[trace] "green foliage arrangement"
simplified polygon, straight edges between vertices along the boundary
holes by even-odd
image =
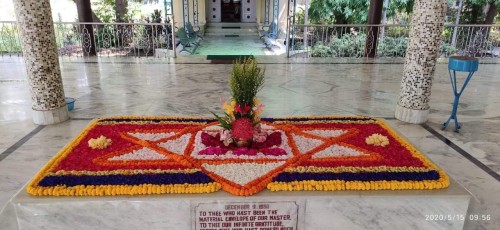
[[[233,99],[235,100],[237,105],[247,105],[253,108],[254,104],[254,99],[256,95],[263,87],[264,81],[265,70],[257,66],[257,61],[253,58],[246,58],[238,60],[234,63],[231,75],[229,79],[229,85]]]
[[[231,74],[229,80],[229,85],[231,92],[232,98],[225,102],[223,106],[225,110],[224,116],[222,117],[212,112],[211,113],[220,121],[220,126],[227,130],[232,130],[234,122],[241,118],[244,118],[256,124],[260,121],[259,115],[262,113],[263,107],[255,95],[263,88],[264,80],[265,70],[257,66],[257,61],[253,58],[246,58],[244,59],[239,59],[234,62]]]

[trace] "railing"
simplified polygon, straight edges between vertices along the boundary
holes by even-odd
[[[409,34],[410,29],[410,25],[300,25],[295,25],[290,28],[291,39],[289,49],[290,56],[299,55],[303,57],[338,57],[361,58],[366,57],[372,50],[376,57],[405,57]],[[446,57],[454,55],[459,55],[479,57],[489,57],[500,58],[500,25],[446,25],[442,35],[442,41],[440,47],[440,57]],[[378,38],[376,42],[374,38],[378,32]],[[374,49],[376,46],[376,53]]]
[[[56,22],[54,25],[57,46],[60,56],[86,56],[94,54],[100,56],[107,56],[162,57],[171,57],[175,56],[174,45],[174,37],[172,34],[172,24],[154,23],[74,23]],[[17,26],[16,22],[0,22],[0,55],[21,55],[21,49]]]
[[[54,24],[58,51],[61,56],[86,56],[94,53],[99,56],[170,57],[175,57],[175,37],[172,33],[172,24],[154,23],[71,23],[57,22]],[[290,56],[299,55],[307,57],[337,57],[362,58],[372,51],[377,58],[388,57],[402,57],[406,55],[410,25],[292,25],[290,29],[290,35],[289,52]],[[440,48],[440,57],[446,57],[454,55],[464,55],[478,57],[485,57],[500,58],[500,25],[445,25],[442,41]],[[21,46],[16,22],[0,22],[0,55],[14,55],[21,56]],[[375,43],[374,39],[378,32],[378,38]]]

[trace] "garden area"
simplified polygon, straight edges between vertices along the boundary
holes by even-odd
[[[306,25],[296,30],[296,37],[293,47],[294,51],[306,50],[313,57],[363,57],[365,53],[367,39],[373,39],[373,27],[366,26],[360,27],[311,26],[307,26],[308,30],[307,41],[308,39],[308,46],[304,47],[304,41],[303,32]],[[500,26],[490,27],[457,27],[457,36],[453,39],[454,26],[445,26],[442,36],[442,40],[439,52],[441,57],[446,57],[454,55],[467,55],[479,57],[500,57]],[[407,49],[410,26],[394,25],[379,29],[379,33],[377,45],[377,57],[404,57]]]
[[[373,41],[377,36],[376,49],[376,57],[405,57],[408,40],[414,0],[384,0],[382,24],[378,26],[367,26],[368,10],[371,2],[358,0],[351,1],[343,0],[312,0],[308,6],[298,5],[295,20],[295,24],[291,29],[293,39],[291,49],[295,53],[305,52],[312,57],[364,57],[366,50],[375,49],[366,45],[368,41]],[[440,56],[446,57],[453,55],[467,55],[479,57],[500,57],[500,23],[499,19],[500,1],[496,0],[475,0],[473,1],[448,1],[448,9],[440,49]]]
[[[172,50],[172,27],[168,17],[166,17],[161,9],[170,9],[157,1],[119,0],[91,0],[93,23],[79,23],[76,11],[77,6],[74,0],[56,1],[52,0],[54,27],[59,55],[64,56],[85,56],[91,53],[103,56],[153,56],[156,49]],[[12,3],[6,3],[7,7],[2,9],[6,15],[4,21],[0,21],[0,55],[21,55],[21,46],[17,26],[15,22],[14,11]],[[61,9],[58,5],[62,5],[69,9]]]

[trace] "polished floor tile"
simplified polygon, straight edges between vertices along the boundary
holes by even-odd
[[[134,59],[99,59],[84,63],[82,59],[63,59],[61,66],[66,96],[77,98],[75,110],[71,112],[72,120],[57,125],[45,127],[38,133],[0,162],[0,208],[18,190],[54,155],[87,124],[90,120],[74,120],[114,115],[187,115],[210,116],[210,111],[220,111],[219,99],[231,97],[226,83],[232,66],[223,64],[207,64],[201,57],[195,57],[193,62],[181,64],[169,61]],[[420,126],[407,124],[393,119],[395,106],[398,100],[400,83],[403,68],[403,64],[350,64],[284,63],[280,60],[262,59],[266,68],[266,84],[259,96],[265,105],[266,116],[317,115],[363,115],[390,118],[391,125],[424,152],[435,162],[472,193],[475,197],[470,214],[494,214],[494,221],[481,223],[469,221],[468,225],[489,229],[500,224],[500,202],[496,196],[500,191],[500,183],[466,158]],[[433,82],[430,117],[427,124],[495,172],[500,173],[500,158],[497,154],[500,150],[500,90],[500,80],[497,76],[500,71],[500,65],[483,64],[463,94],[458,113],[462,126],[461,133],[454,133],[451,128],[442,132],[441,125],[449,116],[453,100],[446,64],[438,64]],[[22,61],[17,58],[2,58],[0,62],[0,129],[0,154],[37,127],[31,121],[31,101]]]

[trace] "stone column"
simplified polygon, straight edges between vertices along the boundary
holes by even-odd
[[[444,28],[444,22],[447,6],[447,0],[415,0],[408,46],[406,56],[399,100],[396,108],[395,117],[400,120],[405,122],[418,124],[426,122],[430,108],[429,103],[431,92],[432,79],[435,71],[436,62],[439,54],[439,50],[441,39],[441,34]]]
[[[54,29],[49,0],[14,0],[16,14],[23,53],[32,100],[33,117],[36,124],[45,125],[58,123],[69,119],[69,114],[66,106],[63,85],[60,70]]]

